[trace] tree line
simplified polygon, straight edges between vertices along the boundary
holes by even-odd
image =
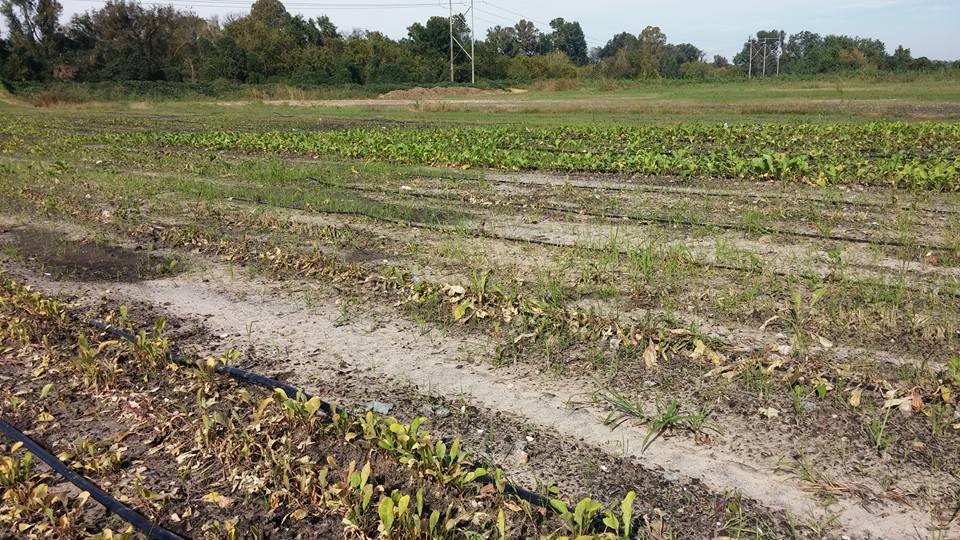
[[[61,21],[63,7],[57,0],[1,0],[0,13],[7,31],[0,35],[0,78],[12,81],[228,81],[244,83],[283,82],[310,84],[436,83],[448,79],[449,20],[442,16],[411,24],[405,38],[397,40],[375,31],[341,32],[328,17],[307,18],[289,13],[279,0],[255,0],[248,15],[209,20],[171,6],[147,7],[135,1],[109,0],[103,7],[75,15],[64,25]],[[701,78],[739,75],[778,60],[781,74],[812,74],[862,70],[910,71],[956,67],[960,64],[913,57],[902,45],[889,54],[881,40],[804,32],[788,36],[781,30],[759,31],[755,38],[768,44],[764,54],[750,54],[749,44],[730,61],[720,55],[707,59],[703,51],[690,43],[672,44],[658,27],[648,26],[635,35],[627,32],[615,35],[602,47],[588,48],[580,23],[555,17],[543,31],[530,21],[521,20],[511,27],[492,26],[476,43],[477,77],[490,80],[528,80],[589,77],[624,79],[669,78]],[[454,36],[462,43],[470,42],[469,28],[462,14],[453,19]],[[462,53],[455,56],[455,74],[458,81],[469,80],[469,59]]]

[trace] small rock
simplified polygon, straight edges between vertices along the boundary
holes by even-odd
[[[777,352],[782,355],[785,356],[789,356],[792,352],[792,347],[789,345],[779,345],[777,348]]]
[[[441,406],[434,411],[435,416],[440,418],[445,417],[450,415],[450,410]]]
[[[367,410],[372,411],[378,414],[383,415],[388,413],[393,408],[393,404],[376,401],[373,401],[367,404]]]
[[[803,401],[801,405],[803,409],[806,413],[810,413],[816,410],[818,406],[817,405],[816,403],[808,401]]]

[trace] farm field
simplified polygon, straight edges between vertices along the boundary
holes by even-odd
[[[574,92],[532,93],[410,103],[97,104],[41,109],[0,102],[0,416],[149,520],[184,537],[605,538],[955,538],[958,534],[960,454],[960,137],[954,88],[944,83],[910,96],[910,87],[874,85],[828,112],[820,100],[831,87],[738,87],[766,105],[752,107],[732,89],[715,101],[702,88],[679,89],[666,104],[648,107],[635,91],[608,92],[601,105]],[[5,442],[0,448],[0,525],[7,534],[118,537],[129,526],[27,456],[22,448]],[[240,366],[307,392],[293,396],[226,377],[223,366]],[[136,336],[131,343],[86,323],[100,320]]]

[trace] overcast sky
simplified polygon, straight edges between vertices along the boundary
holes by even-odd
[[[789,34],[805,29],[820,33],[841,33],[882,39],[890,53],[899,43],[910,48],[915,56],[927,56],[933,59],[960,59],[960,0],[686,0],[678,3],[656,0],[493,0],[476,0],[477,38],[482,38],[488,26],[514,24],[522,15],[545,30],[553,17],[580,21],[590,47],[601,46],[614,34],[624,31],[636,34],[647,25],[660,26],[671,43],[690,42],[709,53],[729,56],[738,51],[748,35],[759,29],[783,29]],[[319,0],[315,2],[291,0],[285,3],[289,11],[309,17],[325,14],[345,33],[357,28],[379,30],[394,38],[404,37],[411,22],[447,13],[446,0]],[[243,0],[173,0],[168,2],[180,8],[190,8],[202,16],[246,13],[250,3]],[[101,5],[103,0],[62,0],[66,16]],[[455,10],[464,10],[466,6],[454,4]]]

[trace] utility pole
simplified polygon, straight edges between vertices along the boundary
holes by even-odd
[[[475,85],[475,36],[475,23],[474,0],[470,0],[471,26],[471,49],[470,53],[471,63],[471,84]]]
[[[764,40],[763,45],[763,64],[762,73],[764,77],[766,76],[767,56],[767,42],[768,41]]]
[[[782,37],[779,41],[778,49],[776,59],[776,75],[779,76],[780,70],[780,58],[783,53],[783,42]]]
[[[470,7],[468,11],[471,15],[470,36],[470,50],[468,51],[460,40],[454,37],[453,26],[453,13],[452,6],[453,0],[449,0],[449,13],[448,17],[449,27],[450,70],[450,81],[454,83],[455,77],[454,52],[454,44],[470,58],[471,68],[471,85],[476,83],[475,74],[475,25],[474,0],[470,0]]]
[[[450,67],[450,82],[454,82],[454,53],[453,42],[454,40],[453,35],[452,4],[452,0],[449,0],[449,14],[448,18],[449,26],[449,45]]]
[[[750,48],[748,66],[748,78],[752,80],[752,67],[754,58],[753,41],[752,37],[749,41]]]

